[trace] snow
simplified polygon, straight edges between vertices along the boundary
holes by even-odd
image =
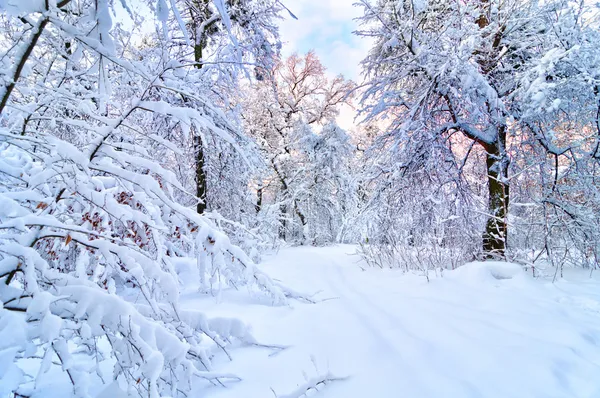
[[[303,247],[282,249],[278,254],[267,259],[261,269],[297,291],[315,293],[315,305],[295,301],[284,307],[269,307],[256,298],[249,302],[247,292],[229,291],[221,293],[218,304],[214,298],[199,298],[194,294],[186,295],[181,304],[205,313],[238,318],[253,326],[253,336],[260,343],[288,347],[281,352],[249,347],[233,352],[234,361],[216,364],[219,370],[241,376],[242,382],[211,390],[209,396],[222,398],[235,397],[296,397],[309,388],[308,396],[315,396],[315,387],[323,398],[382,397],[600,397],[600,380],[597,376],[600,365],[600,277],[575,269],[555,284],[544,278],[533,278],[518,265],[496,262],[472,263],[453,271],[440,272],[428,283],[423,275],[376,269],[361,270],[355,247],[342,245],[328,248]]]
[[[165,0],[157,0],[156,9],[156,13],[158,21],[162,22],[163,24],[167,22],[169,14],[169,8]]]

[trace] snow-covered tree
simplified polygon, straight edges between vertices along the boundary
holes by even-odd
[[[519,144],[527,150],[516,151],[514,164],[518,175],[518,194],[524,202],[537,204],[516,209],[515,223],[524,224],[521,233],[515,235],[519,249],[534,251],[533,259],[549,260],[553,265],[566,263],[595,267],[599,265],[600,241],[597,233],[600,210],[598,177],[600,170],[599,142],[600,138],[599,109],[600,51],[595,43],[600,39],[598,32],[599,20],[598,9],[581,3],[556,3],[554,12],[544,14],[547,31],[537,39],[543,44],[528,49],[528,57],[531,61],[530,67],[520,71],[518,88],[513,110],[520,131]]]
[[[257,193],[257,211],[273,212],[267,205],[277,203],[280,220],[279,237],[300,243],[307,241],[308,216],[300,203],[306,184],[312,184],[301,160],[302,143],[314,136],[314,129],[334,119],[337,114],[339,106],[347,100],[349,92],[353,86],[351,82],[344,79],[342,75],[329,79],[326,75],[325,68],[313,52],[309,52],[303,57],[293,55],[277,64],[274,68],[252,87],[243,100],[245,130],[254,138],[261,149],[267,165],[262,174],[258,176]]]
[[[214,76],[213,83],[221,85],[214,100],[228,104],[231,92],[237,89],[238,72],[243,71],[249,76],[248,68],[244,68],[243,63],[252,64],[256,76],[271,68],[277,58],[280,46],[276,22],[283,7],[280,1],[275,0],[263,1],[250,0],[236,1],[187,0],[181,2],[185,11],[182,19],[185,23],[193,49],[193,58],[197,69],[205,69],[204,73]],[[215,201],[216,197],[223,197],[221,171],[231,165],[237,155],[233,148],[208,142],[202,131],[193,130],[192,136],[194,152],[195,188],[197,197],[201,199],[197,205],[197,210],[200,214],[207,210],[220,210],[222,204]],[[237,195],[244,194],[246,190],[239,191],[239,186],[235,186],[228,196],[231,201]],[[235,168],[244,168],[243,162],[236,162]]]
[[[354,155],[354,149],[350,142],[350,138],[347,133],[333,122],[328,122],[317,135],[309,132],[300,138],[298,168],[302,170],[298,178],[298,183],[295,189],[303,212],[306,216],[307,229],[306,236],[309,242],[313,244],[322,244],[342,241],[346,235],[350,236],[352,231],[351,223],[356,215],[357,199],[356,175],[351,168]]]
[[[568,131],[562,137],[573,143],[580,141],[574,136],[575,125],[567,126],[568,109],[577,109],[576,123],[593,128],[595,122],[589,110],[597,108],[597,94],[593,91],[597,77],[594,73],[598,51],[592,44],[596,35],[595,14],[584,4],[559,0],[540,3],[520,0],[503,1],[485,0],[471,2],[364,0],[359,3],[364,9],[364,28],[358,34],[376,39],[375,43],[364,63],[367,79],[364,110],[368,118],[390,117],[391,125],[379,142],[380,161],[375,166],[391,177],[390,185],[398,176],[437,185],[437,200],[450,209],[460,200],[460,215],[450,211],[449,216],[463,218],[462,226],[468,229],[465,235],[474,238],[481,227],[480,214],[485,216],[485,224],[481,248],[485,256],[505,257],[508,239],[510,186],[517,184],[521,166],[528,167],[544,161],[546,155],[554,156],[557,150],[549,139],[550,133],[561,126]],[[565,97],[551,96],[560,90]]]

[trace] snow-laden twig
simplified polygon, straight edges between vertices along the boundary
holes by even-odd
[[[346,380],[348,377],[339,377],[335,376],[328,372],[328,373],[321,375],[316,376],[308,380],[304,383],[298,386],[296,389],[289,393],[283,395],[279,395],[274,392],[275,398],[298,398],[305,397],[311,391],[320,391],[320,388],[325,387],[325,386],[334,382]]]

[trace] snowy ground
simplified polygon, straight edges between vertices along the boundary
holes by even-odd
[[[350,246],[339,246],[330,248],[295,248],[282,250],[278,255],[269,258],[262,266],[271,276],[300,291],[309,292],[321,291],[317,297],[333,299],[316,304],[291,303],[288,307],[271,307],[264,305],[259,297],[249,304],[247,292],[225,292],[215,306],[215,299],[199,299],[193,294],[185,297],[186,306],[220,316],[235,316],[253,325],[254,335],[260,342],[290,346],[276,355],[267,349],[249,348],[233,350],[234,361],[217,364],[218,371],[235,373],[243,378],[242,382],[211,388],[208,396],[221,398],[286,397],[304,383],[320,374],[330,374],[347,379],[333,382],[308,395],[328,398],[445,397],[600,397],[600,277],[589,278],[587,273],[573,273],[554,284],[542,279],[533,279],[509,265],[471,265],[427,282],[424,277],[387,270],[361,270]]]

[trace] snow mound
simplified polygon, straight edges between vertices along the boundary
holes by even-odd
[[[526,281],[527,275],[520,265],[512,263],[496,261],[485,261],[483,262],[474,262],[468,263],[452,271],[447,274],[450,278],[478,284],[482,283],[493,284],[497,284],[502,281]]]

